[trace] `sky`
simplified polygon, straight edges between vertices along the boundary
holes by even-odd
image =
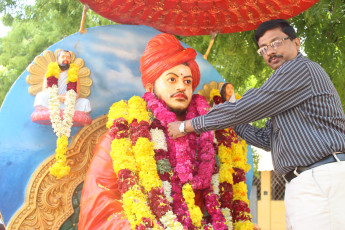
[[[0,38],[6,36],[8,32],[8,30],[9,32],[11,28],[9,27],[7,27],[3,25],[1,19],[0,22]],[[35,0],[26,0],[22,1],[18,1],[19,3],[23,3],[25,5],[33,5],[35,4]],[[3,14],[4,13],[0,13],[0,19],[2,18]]]
[[[1,21],[0,22],[0,38],[6,36],[8,32],[10,29],[10,27],[7,27],[3,25]]]
[[[272,161],[271,152],[268,152],[262,149],[252,146],[251,146],[253,150],[255,150],[259,156],[258,172],[259,171],[269,171],[273,170],[273,166]]]

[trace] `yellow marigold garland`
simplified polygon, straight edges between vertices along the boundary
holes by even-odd
[[[191,183],[185,183],[182,188],[182,192],[189,211],[192,222],[195,227],[201,227],[201,222],[203,215],[199,207],[195,205],[195,199],[194,201],[195,195],[195,194],[191,185],[189,184]]]
[[[235,99],[237,100],[241,99],[242,96],[240,94],[236,93],[235,94]]]
[[[231,147],[232,151],[233,161],[233,167],[241,169],[245,172],[248,172],[250,168],[250,165],[246,163],[247,159],[247,146],[246,141],[242,140],[237,143],[233,143]],[[249,201],[247,195],[247,185],[242,181],[238,183],[235,183],[233,186],[234,195],[233,200],[236,201],[242,201],[249,205]],[[252,218],[251,214],[247,212],[242,212],[241,214],[246,217],[247,221],[240,221],[234,222],[234,229],[237,230],[242,230],[253,229],[253,224],[251,220]]]
[[[144,138],[140,137],[137,141],[135,146],[133,147],[133,151],[135,158],[137,166],[137,168],[140,180],[146,192],[148,192],[153,188],[158,188],[162,186],[162,184],[157,172],[156,168],[157,168],[156,162],[154,158],[153,143],[152,143],[146,138]]]
[[[123,194],[123,205],[126,216],[131,224],[131,228],[134,229],[141,224],[142,220],[142,218],[148,218],[152,220],[156,220],[146,202],[146,197],[141,191],[139,186],[134,186],[129,190]],[[156,224],[157,229],[159,229],[157,225]]]
[[[138,123],[143,120],[149,122],[150,117],[148,112],[147,111],[146,106],[146,102],[141,97],[137,96],[133,96],[128,102],[129,110],[128,123],[130,123],[134,120],[132,119],[137,119]]]
[[[58,137],[57,142],[56,154],[55,159],[56,157],[56,162],[49,170],[52,175],[56,176],[57,179],[59,179],[64,176],[69,174],[70,170],[70,168],[66,163],[66,155],[68,143],[68,137],[64,135],[60,136],[62,137]]]
[[[132,146],[132,141],[128,138],[114,139],[111,145],[112,149],[110,154],[113,160],[113,167],[117,175],[120,170],[124,169],[128,169],[134,172],[138,173],[140,182],[146,192],[150,191],[153,188],[161,187],[162,185],[158,175],[156,163],[154,156],[153,144],[146,138],[139,137],[134,146]],[[152,213],[147,203],[147,198],[138,185],[136,185],[123,194],[123,207],[132,229],[134,229],[141,224],[142,218],[147,218],[153,221],[156,230],[161,228],[157,225],[155,216]],[[125,118],[130,123],[136,118],[138,123],[143,120],[148,122],[150,117],[146,109],[146,102],[141,98],[137,96],[133,96],[128,102],[121,101],[113,104],[110,109],[108,117],[107,127],[110,128],[113,124],[115,119],[120,118]]]
[[[78,78],[79,66],[73,63],[71,63],[67,73],[67,76],[66,83],[71,82],[77,82]],[[48,65],[48,69],[45,75],[46,78],[53,76],[57,79],[58,79],[61,72],[60,68],[57,62],[52,62]]]
[[[59,75],[60,75],[61,71],[57,62],[53,62],[49,63],[47,71],[45,77],[48,78],[52,76],[53,76],[58,79]]]
[[[125,101],[121,100],[121,101],[114,103],[110,108],[108,115],[108,120],[106,126],[109,129],[113,124],[115,119],[123,117],[122,118],[126,119],[124,120],[128,120],[128,105]]]
[[[132,153],[132,145],[131,140],[130,140],[126,138],[123,138],[119,139],[115,139],[112,141],[111,148],[112,149],[110,153],[111,156],[113,161],[113,167],[116,174],[118,175],[118,172],[123,169],[128,169],[134,172],[136,172],[136,163]]]
[[[71,63],[69,68],[68,70],[67,79],[67,83],[70,82],[77,82],[78,78],[79,66],[73,63]]]
[[[218,155],[220,159],[219,181],[221,183],[226,182],[230,184],[233,184],[233,177],[232,175],[234,171],[233,169],[232,160],[231,149],[228,148],[222,144],[218,147]]]
[[[212,89],[210,93],[210,98],[212,99],[216,96],[217,96],[221,97],[220,93],[218,89]]]

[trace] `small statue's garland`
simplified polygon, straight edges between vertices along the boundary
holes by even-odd
[[[57,140],[56,157],[56,161],[50,169],[50,173],[58,179],[69,174],[70,170],[70,166],[67,165],[66,160],[66,155],[68,143],[68,138],[70,137],[71,129],[73,122],[73,118],[75,110],[75,104],[77,96],[76,89],[77,84],[79,67],[73,63],[71,64],[67,74],[67,91],[65,97],[65,107],[63,117],[61,120],[60,111],[60,104],[58,94],[58,79],[61,72],[57,62],[53,62],[48,65],[48,70],[46,73],[47,82],[49,98],[49,110],[50,118],[54,132],[55,132],[58,138]]]

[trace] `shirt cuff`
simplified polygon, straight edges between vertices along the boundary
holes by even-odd
[[[205,125],[204,116],[199,116],[197,117],[196,117],[191,120],[191,124],[193,127],[196,133],[201,133],[208,130],[205,129]]]

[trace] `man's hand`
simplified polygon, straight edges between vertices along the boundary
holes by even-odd
[[[174,139],[181,137],[186,135],[186,133],[181,133],[179,130],[179,128],[182,122],[180,121],[175,121],[177,122],[172,122],[168,124],[168,130],[169,136],[170,136]]]

